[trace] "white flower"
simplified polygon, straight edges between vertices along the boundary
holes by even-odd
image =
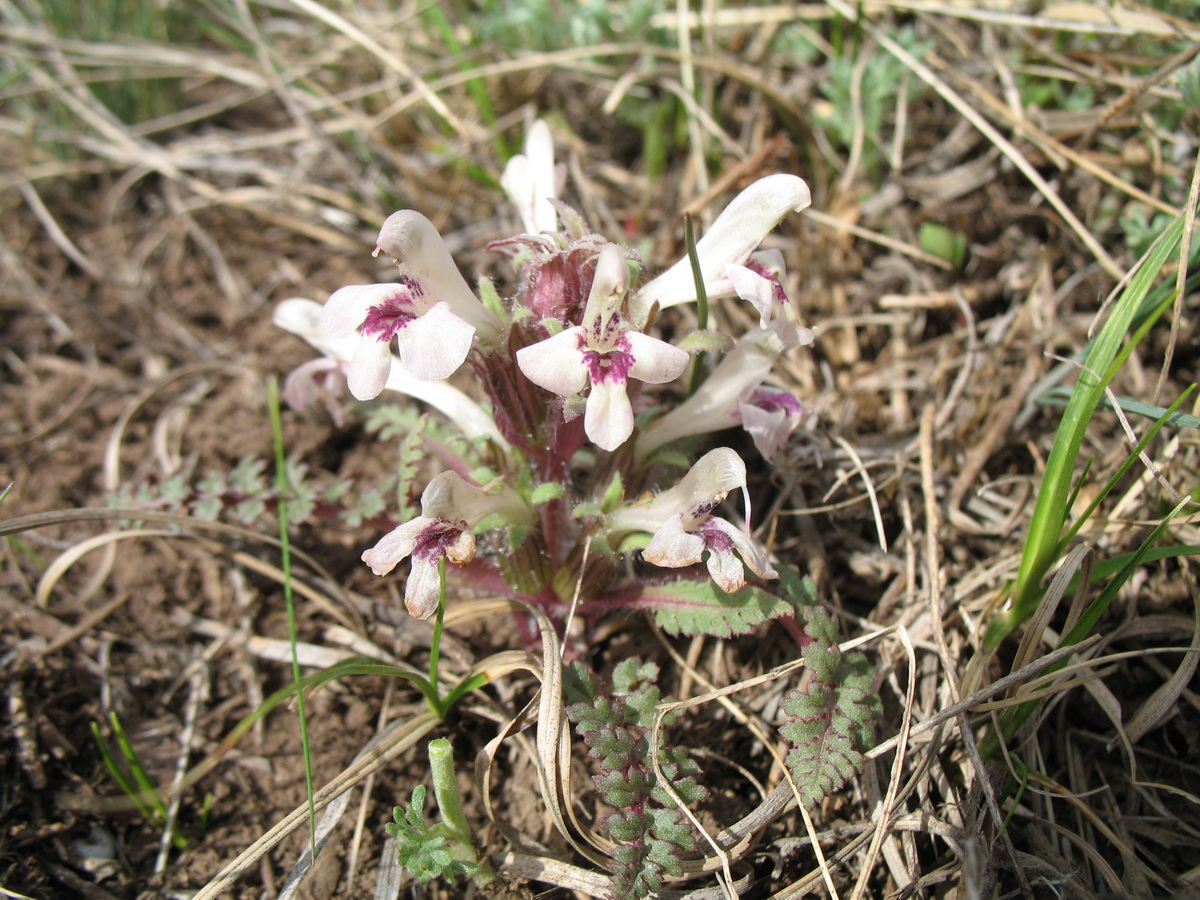
[[[765,552],[748,533],[711,513],[735,487],[742,490],[749,520],[750,506],[746,485],[745,463],[730,448],[717,448],[701,458],[675,487],[658,495],[646,503],[620,509],[608,516],[607,527],[610,535],[630,531],[652,532],[652,539],[642,552],[643,558],[654,565],[673,568],[696,564],[708,551],[707,567],[713,579],[722,590],[732,593],[745,585],[743,562],[760,578],[778,578]]]
[[[814,339],[814,332],[800,324],[798,311],[783,289],[781,282],[784,267],[782,253],[776,250],[767,250],[753,254],[744,265],[726,264],[725,273],[735,293],[742,299],[749,301],[760,314],[760,328],[776,331],[786,348],[811,344]]]
[[[689,353],[631,328],[620,312],[627,292],[627,266],[618,246],[610,244],[602,248],[581,325],[568,328],[546,340],[517,351],[517,362],[523,373],[534,383],[567,399],[580,393],[590,384],[583,427],[589,439],[605,450],[614,450],[632,435],[634,418],[627,390],[629,378],[650,383],[665,383],[678,377],[688,365]]]
[[[640,432],[636,445],[636,456],[643,460],[658,448],[681,438],[729,428],[744,422],[738,405],[765,379],[783,349],[782,343],[771,331],[753,331],[746,334],[699,386],[693,395]]]
[[[355,285],[341,288],[332,294],[322,310],[321,329],[333,339],[345,338],[359,329],[359,342],[349,366],[348,382],[351,393],[360,401],[377,397],[386,384],[392,363],[391,341],[396,338],[400,358],[409,372],[417,379],[435,381],[445,379],[460,367],[471,348],[476,329],[452,311],[447,303],[427,296],[418,283],[404,280],[398,283]]]
[[[422,495],[422,515],[398,527],[385,536],[373,547],[362,554],[362,559],[379,577],[388,574],[405,557],[412,556],[412,569],[405,587],[405,605],[410,614],[419,619],[427,619],[436,612],[440,591],[439,564],[442,558],[457,566],[465,566],[475,558],[476,544],[472,529],[486,517],[497,513],[512,525],[531,522],[530,511],[514,492],[504,487],[492,491],[470,484],[453,471],[445,471],[431,480]]]
[[[750,391],[747,397],[738,403],[738,411],[742,425],[751,436],[759,452],[766,458],[771,458],[787,441],[791,434],[808,413],[807,409],[791,392],[766,386],[760,386]]]
[[[351,393],[360,401],[375,398],[386,386],[392,358],[391,341],[396,339],[400,358],[412,376],[422,380],[442,380],[458,369],[465,360],[477,333],[489,341],[500,333],[500,321],[474,295],[455,265],[443,240],[430,221],[416,211],[406,210],[392,214],[382,226],[374,253],[386,252],[402,269],[398,283],[347,286],[333,293],[321,313],[320,328],[329,339],[342,340],[359,331],[359,341],[349,365],[348,382]]]
[[[417,285],[426,296],[446,303],[453,313],[476,329],[482,339],[490,342],[497,338],[502,328],[501,320],[478,300],[458,269],[447,246],[435,227],[424,215],[412,210],[401,210],[390,215],[381,228],[373,255],[386,254],[400,267],[402,275]]]
[[[727,206],[697,243],[697,253],[706,294],[712,298],[734,292],[726,266],[744,264],[765,237],[789,213],[801,211],[811,204],[811,196],[805,181],[793,175],[777,174],[760,179],[745,189]],[[653,303],[665,307],[695,300],[696,292],[690,261],[686,256],[668,270],[646,284],[630,300],[630,320],[639,326],[645,322]]]
[[[314,360],[299,367],[285,380],[284,395],[292,407],[300,407],[311,401],[316,386],[309,384],[313,376],[333,370],[346,375],[361,341],[355,334],[340,338],[330,338],[320,329],[321,305],[311,300],[300,298],[292,298],[279,303],[274,314],[274,324],[302,338],[325,356],[321,359]],[[485,436],[501,447],[509,446],[492,418],[468,395],[444,382],[419,380],[408,373],[400,359],[392,354],[383,390],[394,391],[422,401],[445,415],[471,441]]]
[[[527,234],[558,231],[557,213],[550,200],[557,198],[565,176],[565,167],[554,163],[553,143],[549,128],[543,120],[536,120],[527,131],[524,144],[524,154],[515,155],[509,160],[501,177],[500,184],[519,213]]]

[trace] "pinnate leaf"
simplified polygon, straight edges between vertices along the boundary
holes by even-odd
[[[812,677],[806,690],[794,690],[785,699],[782,709],[791,719],[779,729],[782,736],[794,745],[785,760],[799,788],[802,801],[810,807],[840,788],[862,768],[865,751],[869,749],[873,740],[870,722],[881,713],[879,697],[871,690],[872,676],[866,658],[858,653],[844,654],[836,644],[836,627],[822,608],[815,606],[804,609],[805,629],[814,642],[805,647],[804,656]]]
[[[602,770],[593,780],[604,801],[617,810],[602,823],[613,841],[611,895],[616,900],[638,900],[661,888],[664,874],[676,876],[682,873],[682,853],[695,848],[695,840],[671,793],[660,783],[650,759],[649,732],[662,695],[655,683],[659,673],[656,665],[629,658],[618,665],[613,673],[611,693],[594,674],[577,662],[567,671],[564,680],[565,693],[572,702],[566,713],[587,745],[591,756],[601,761]],[[659,749],[659,768],[675,795],[688,804],[703,800],[708,793],[694,778],[701,772],[682,747],[664,747]]]
[[[427,794],[425,786],[419,784],[413,790],[411,801],[406,807],[396,806],[393,810],[394,821],[386,825],[387,832],[395,838],[399,863],[419,881],[425,883],[438,876],[450,879],[457,875],[472,875],[476,867],[474,863],[455,859],[450,849],[444,825],[439,823],[431,827],[426,822],[424,816],[424,806]]]
[[[795,570],[780,566],[780,579],[757,585],[748,585],[731,594],[723,591],[710,579],[696,580],[685,579],[645,583],[632,590],[610,598],[613,605],[631,608],[647,608],[653,611],[658,625],[670,634],[694,636],[704,634],[726,638],[747,633],[757,625],[769,620],[796,613],[800,609],[815,602],[815,585],[810,578],[801,578]]]

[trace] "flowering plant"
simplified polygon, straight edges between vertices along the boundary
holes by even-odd
[[[764,383],[782,353],[813,340],[783,289],[783,256],[757,247],[782,218],[809,205],[809,188],[795,175],[770,175],[743,189],[696,244],[688,222],[688,257],[637,288],[642,261],[634,250],[597,235],[557,196],[561,183],[547,126],[538,122],[500,180],[524,223],[525,232],[488,245],[511,258],[517,273],[516,295],[504,300],[486,279],[472,292],[433,225],[415,210],[398,211],[384,222],[375,249],[399,265],[396,282],[342,287],[323,306],[296,298],[278,306],[275,322],[310,342],[323,356],[296,369],[284,387],[290,403],[304,405],[322,394],[337,416],[342,379],[359,401],[391,391],[425,403],[459,432],[464,440],[429,441],[429,455],[443,463],[421,494],[420,513],[401,522],[361,556],[379,577],[411,559],[404,595],[409,614],[434,620],[429,679],[416,678],[437,717],[476,684],[468,679],[443,698],[438,690],[437,661],[448,575],[457,588],[513,597],[534,609],[517,620],[528,643],[556,619],[564,629],[575,615],[587,626],[612,610],[646,610],[669,633],[734,635],[770,618],[787,617],[823,679],[790,696],[785,737],[797,745],[787,763],[809,803],[841,785],[860,765],[877,705],[860,658],[838,655],[833,625],[816,604],[813,583],[772,557],[752,531],[747,465],[734,449],[719,446],[692,460],[697,436],[742,426],[764,458],[777,454],[806,413],[791,392]],[[631,659],[618,664],[610,687],[579,661],[566,671],[568,715],[601,770],[594,780],[604,803],[617,811],[599,824],[607,836],[613,898],[642,898],[683,873],[682,860],[698,848],[680,807],[709,796],[685,746],[653,748],[651,736],[661,700],[655,665]],[[421,817],[422,792],[394,814],[400,859],[417,877],[471,871],[481,881],[469,840],[458,840],[456,857]],[[733,294],[754,305],[759,326],[734,339],[706,329],[708,297]],[[675,342],[653,333],[664,309],[696,303],[695,328],[686,313],[671,316]],[[447,381],[465,366],[472,370],[485,404]],[[452,808],[457,782],[451,770],[433,780]],[[742,519],[721,508],[731,493],[742,495]],[[426,435],[419,426],[403,442],[410,449]]]
[[[782,352],[813,340],[783,289],[783,256],[757,247],[782,218],[809,205],[809,189],[799,177],[779,173],[752,183],[731,202],[686,258],[638,288],[642,262],[636,251],[593,233],[577,212],[558,199],[562,172],[554,166],[550,130],[540,121],[529,132],[524,153],[510,160],[501,182],[520,215],[526,231],[488,246],[510,257],[517,272],[517,292],[505,301],[486,280],[473,293],[430,220],[414,210],[397,211],[383,224],[375,249],[400,267],[395,282],[341,287],[321,307],[306,300],[287,300],[277,309],[276,323],[309,341],[324,357],[299,368],[285,384],[285,397],[299,405],[316,397],[315,381],[342,373],[353,397],[368,401],[388,390],[425,402],[451,421],[468,440],[461,451],[437,447],[446,469],[431,480],[421,499],[421,515],[399,525],[362,556],[378,576],[412,558],[404,597],[410,613],[421,619],[434,616],[445,562],[460,586],[516,597],[561,618],[572,608],[588,622],[613,609],[650,609],[669,631],[728,635],[795,610],[798,578],[783,578],[751,530],[746,464],[731,448],[716,448],[687,466],[687,438],[741,425],[767,458],[778,452],[806,412],[791,392],[763,384]],[[754,305],[761,326],[735,340],[701,329],[673,343],[651,333],[664,308],[735,294]],[[484,405],[446,380],[468,365],[488,402]],[[732,491],[745,499],[742,523],[718,514],[718,508]],[[640,559],[663,572],[635,575],[619,559],[640,550]],[[675,385],[690,368],[692,389]]]

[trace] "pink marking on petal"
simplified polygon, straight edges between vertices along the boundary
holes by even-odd
[[[768,412],[782,412],[786,417],[803,416],[806,407],[789,392],[761,387],[752,391],[749,401],[752,405]]]
[[[778,276],[759,260],[752,257],[742,265],[756,274],[772,283],[774,298],[778,303],[787,306],[791,302],[780,283]]]
[[[630,353],[630,342],[622,336],[617,338],[611,349],[606,351],[589,347],[581,347],[583,361],[588,370],[589,380],[593,385],[606,383],[619,384],[627,384],[630,371],[634,366],[635,362],[634,356]]]
[[[463,534],[465,523],[455,523],[448,520],[439,518],[429,525],[417,536],[412,554],[413,559],[436,563],[439,558],[454,551]]]
[[[391,341],[399,331],[421,316],[421,312],[416,309],[410,292],[398,284],[396,291],[381,302],[369,308],[362,327],[363,334],[374,336],[381,342],[386,343]]]
[[[710,517],[700,524],[694,531],[703,540],[705,549],[715,553],[731,553],[734,548],[734,543],[730,536],[717,524],[717,520]]]

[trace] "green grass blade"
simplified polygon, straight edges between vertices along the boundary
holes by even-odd
[[[1085,638],[1135,570],[1141,565],[1149,552],[1171,522],[1186,508],[1195,504],[1190,497],[1184,497],[1158,524],[1137,550],[1130,554],[1115,577],[1111,579],[1098,597],[1088,606],[1075,625],[1061,640],[1059,647],[1074,645]]]
[[[165,818],[166,808],[156,786],[149,777],[123,727],[116,713],[112,712],[110,716],[110,722],[120,753],[125,760],[137,785],[137,796],[151,811],[150,819],[159,823]]]
[[[1121,351],[1130,324],[1168,259],[1178,246],[1184,229],[1184,218],[1181,214],[1152,248],[1118,299],[1093,344],[1062,418],[1050,453],[1030,524],[1009,611],[989,624],[985,639],[986,647],[993,648],[1036,609],[1041,582],[1056,558],[1068,510],[1067,500],[1071,492],[1074,470],[1087,427],[1115,371],[1114,366],[1133,349],[1133,340]]]
[[[1129,414],[1154,419],[1162,417],[1167,410],[1161,407],[1125,397],[1117,397],[1117,404],[1121,410]],[[1163,424],[1200,430],[1200,417],[1176,411],[1171,413]],[[1038,401],[1040,405],[1064,407],[1070,395],[1069,389],[1055,388],[1043,395]],[[1098,408],[1104,411],[1112,411],[1113,407],[1109,399],[1105,398]]]
[[[1193,502],[1190,497],[1185,497],[1164,517],[1136,550],[1125,557],[1120,569],[1108,582],[1099,595],[1086,608],[1073,628],[1060,639],[1058,648],[1074,645],[1086,638],[1133,572],[1147,560],[1156,543],[1172,520]],[[1040,704],[1041,700],[1034,700],[1005,710],[1001,715],[1000,732],[1007,741],[1028,719]],[[1069,658],[1045,670],[1044,674],[1048,675],[1062,668],[1070,662]]]
[[[121,789],[131,800],[136,806],[140,813],[149,821],[155,821],[155,809],[146,799],[130,777],[119,764],[114,753],[102,733],[97,722],[91,722],[91,734],[107,770]]]
[[[1177,409],[1194,390],[1195,385],[1191,385],[1168,409],[1162,411],[1156,422],[1138,442],[1122,464],[1072,525],[1068,528],[1059,545],[1056,555],[1061,555],[1082,526],[1087,522],[1103,500],[1126,475],[1164,425],[1172,419]]]
[[[455,34],[452,26],[439,4],[428,5],[423,13],[434,26],[449,52],[455,59],[459,70],[465,74],[471,71],[473,67],[465,57],[463,46]],[[496,125],[497,118],[487,86],[480,77],[471,77],[465,84],[475,102],[482,120],[490,129]],[[506,162],[510,155],[507,145],[502,135],[497,131],[494,140],[495,146],[501,162]]]
[[[300,665],[297,650],[298,639],[291,571],[290,536],[287,499],[290,489],[287,478],[281,418],[278,380],[272,377],[268,381],[268,401],[274,449],[278,505],[277,509],[280,535],[281,565],[292,661],[293,683],[298,684],[301,680]],[[313,778],[310,745],[303,690],[296,692],[298,716],[300,724],[310,827],[310,846],[312,858],[316,860],[316,826]]]

